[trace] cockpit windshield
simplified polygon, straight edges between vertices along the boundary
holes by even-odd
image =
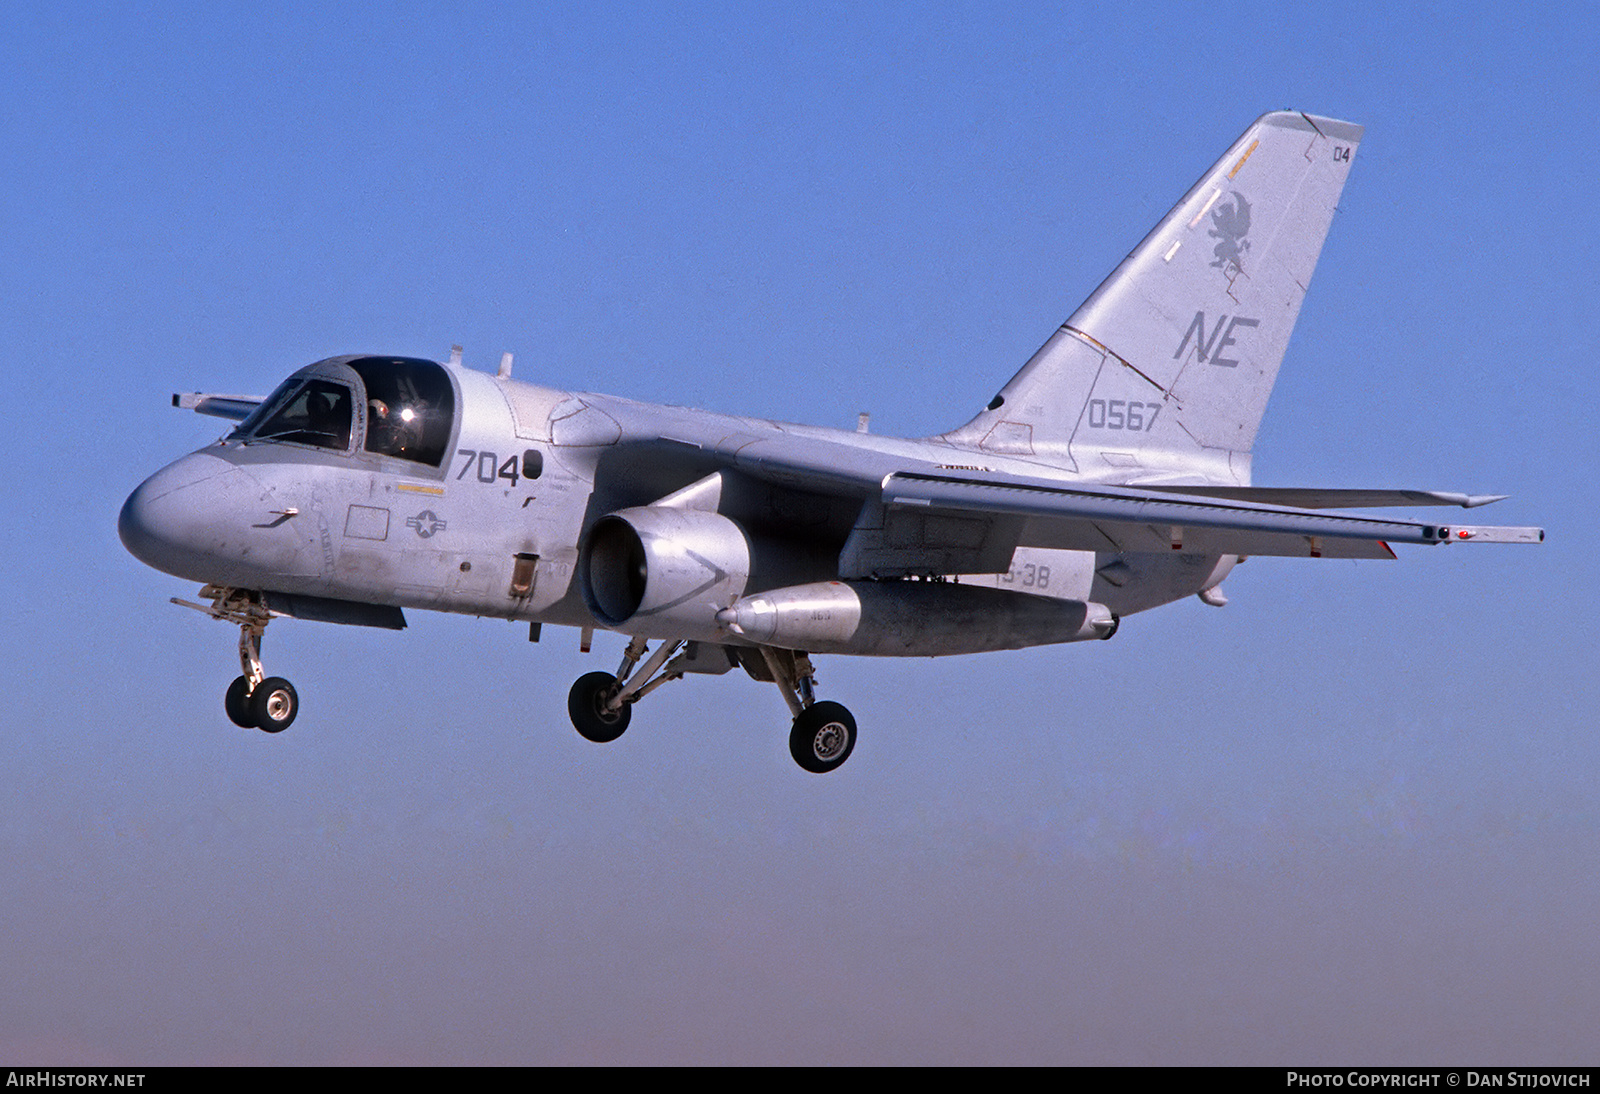
[[[307,367],[288,379],[230,434],[229,439],[250,442],[284,442],[347,453],[358,430],[363,434],[362,447],[368,453],[439,466],[447,453],[454,420],[454,388],[446,370],[435,362],[420,359],[367,356],[329,359]]]
[[[352,393],[348,386],[321,379],[313,379],[306,382],[265,421],[254,432],[253,439],[286,441],[345,452],[350,446]]]

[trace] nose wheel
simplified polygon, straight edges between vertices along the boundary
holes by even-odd
[[[284,678],[274,677],[265,678],[252,689],[248,676],[239,676],[228,688],[224,698],[224,706],[228,717],[235,724],[245,728],[258,728],[269,733],[282,732],[292,724],[298,712],[298,695],[292,684]]]
[[[290,727],[298,714],[299,702],[296,690],[287,679],[265,675],[260,656],[261,641],[272,614],[258,593],[207,585],[200,595],[212,597],[212,604],[208,606],[173,598],[173,603],[203,611],[208,615],[240,626],[239,655],[243,673],[230,684],[224,695],[224,710],[231,722],[243,728],[257,728],[269,733],[278,733]]]
[[[248,676],[240,676],[232,682],[225,693],[224,706],[226,714],[233,723],[243,728],[256,728],[250,705],[252,687]]]
[[[270,677],[265,679],[251,691],[249,698],[248,707],[251,720],[250,725],[269,733],[282,732],[292,724],[298,712],[298,695],[292,684],[284,678]]]

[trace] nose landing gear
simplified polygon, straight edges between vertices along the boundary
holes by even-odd
[[[240,626],[239,655],[243,673],[230,684],[224,696],[224,709],[229,719],[242,728],[258,728],[269,733],[277,733],[289,728],[298,714],[299,704],[297,692],[287,679],[265,675],[260,656],[261,639],[273,613],[265,606],[259,593],[208,585],[201,590],[201,595],[211,597],[213,603],[208,606],[174,598],[171,602],[204,612],[214,618]]]

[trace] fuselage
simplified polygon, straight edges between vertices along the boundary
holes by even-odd
[[[861,492],[765,471],[760,463],[789,444],[825,445],[866,466],[930,463],[1077,479],[1073,473],[1036,462],[960,448],[944,438],[910,440],[773,422],[552,389],[412,358],[345,357],[319,362],[295,374],[229,435],[151,475],[125,502],[118,526],[130,552],[157,569],[205,584],[373,605],[436,610],[581,627],[598,625],[577,579],[584,536],[607,514],[647,507],[716,473],[725,480],[715,509],[738,523],[753,561],[735,596],[846,579],[916,576],[1059,601],[1099,604],[1119,616],[1185,597],[1217,583],[1233,560],[1203,555],[1117,555],[1023,548],[985,574],[848,573],[841,562],[870,500]],[[709,618],[693,638],[741,643]],[[655,634],[660,623],[613,624],[597,622],[628,633]],[[957,638],[920,652],[968,652]],[[887,653],[890,649],[841,647],[840,652]],[[1001,646],[1034,644],[1025,633]],[[740,462],[762,474],[741,475]]]

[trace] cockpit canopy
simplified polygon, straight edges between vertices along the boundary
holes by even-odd
[[[367,453],[439,466],[447,454],[455,415],[455,389],[446,368],[430,360],[395,357],[353,356],[327,359],[301,369],[289,378],[228,436],[230,440],[295,444],[349,454],[357,443]]]

